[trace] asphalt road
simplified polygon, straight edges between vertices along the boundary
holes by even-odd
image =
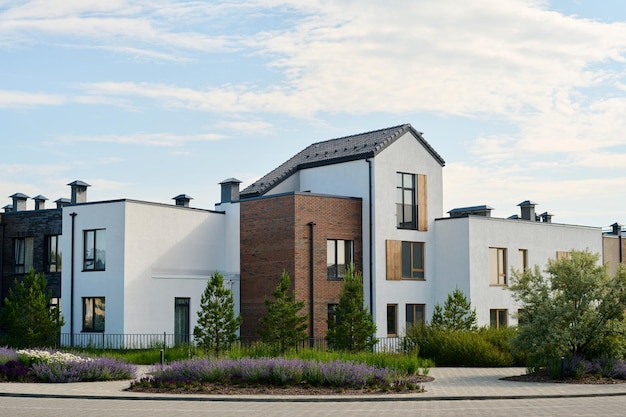
[[[0,416],[15,417],[58,417],[90,416],[107,417],[212,416],[235,416],[248,417],[253,416],[270,417],[274,416],[289,417],[295,416],[310,417],[371,416],[398,417],[421,416],[436,417],[461,416],[468,417],[473,416],[488,417],[497,416],[508,417],[527,416],[531,417],[552,416],[572,417],[577,416],[626,416],[626,396],[608,396],[608,397],[527,399],[419,401],[313,402],[263,402],[203,401],[113,399],[109,400],[91,399],[75,399],[0,397]]]

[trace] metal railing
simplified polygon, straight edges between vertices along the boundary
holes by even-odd
[[[169,334],[164,332],[156,334],[121,334],[99,333],[61,333],[58,340],[58,347],[74,347],[109,350],[126,349],[150,349],[155,348],[160,349],[171,348],[175,346],[197,346],[192,334]],[[410,341],[404,337],[381,337],[373,347],[374,352],[403,352],[410,348]],[[328,342],[323,338],[313,338],[311,339],[304,339],[294,346],[297,349],[309,349],[329,350]],[[250,347],[260,339],[256,338],[242,338],[237,343],[243,348]]]

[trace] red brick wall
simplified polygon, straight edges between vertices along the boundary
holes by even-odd
[[[310,279],[311,227],[309,223],[313,222],[314,246],[314,337],[324,337],[326,333],[327,304],[337,303],[342,282],[328,280],[326,265],[326,239],[354,240],[354,260],[357,270],[362,271],[363,248],[362,241],[362,199],[325,196],[303,193],[241,201],[241,311],[243,322],[241,332],[242,338],[252,338],[257,336],[259,318],[265,314],[264,298],[271,295],[283,270],[289,272],[296,299],[306,301],[305,312],[310,315]]]

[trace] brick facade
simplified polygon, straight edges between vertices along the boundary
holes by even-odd
[[[48,281],[48,288],[52,293],[52,297],[61,298],[61,272],[46,273],[45,269],[46,255],[46,246],[45,237],[49,235],[62,235],[62,211],[58,209],[48,209],[46,210],[33,210],[4,213],[0,219],[0,227],[1,273],[2,274],[0,300],[8,296],[8,290],[13,286],[15,279],[23,278],[22,274],[14,275],[14,238],[20,238],[33,237],[33,267],[37,273],[44,273]]]
[[[241,335],[244,340],[258,338],[258,321],[265,313],[264,298],[274,292],[283,269],[289,273],[296,299],[306,301],[305,311],[310,317],[311,293],[311,237],[313,233],[314,307],[314,338],[324,338],[327,328],[328,304],[338,302],[342,281],[328,279],[326,262],[327,239],[353,240],[354,263],[358,271],[362,271],[363,248],[362,235],[362,199],[299,193],[294,193],[241,201],[240,225],[241,229],[240,253],[241,257],[241,313],[243,320]]]

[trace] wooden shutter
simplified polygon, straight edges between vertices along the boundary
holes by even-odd
[[[417,174],[417,201],[418,230],[423,231],[427,231],[428,229],[427,196],[427,176],[422,174]]]
[[[402,241],[388,240],[386,242],[386,280],[402,280]]]

